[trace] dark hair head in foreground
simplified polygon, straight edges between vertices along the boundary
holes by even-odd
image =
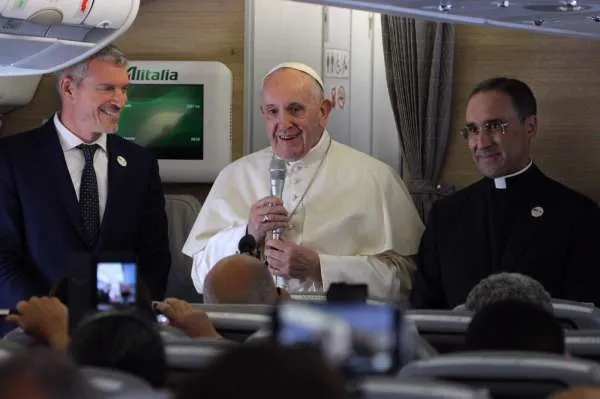
[[[503,300],[518,300],[532,303],[541,306],[550,311],[553,311],[551,295],[545,289],[541,283],[531,277],[518,273],[501,272],[503,273],[493,274],[483,279],[470,291],[465,302],[465,308],[471,311],[476,312],[489,304]]]
[[[145,317],[134,311],[114,311],[95,314],[82,322],[73,333],[69,349],[72,357],[80,365],[114,369],[130,373],[146,381],[156,388],[160,388],[164,385],[166,377],[166,358],[164,345],[157,326]]]
[[[565,354],[564,332],[560,323],[553,314],[542,307],[528,302],[515,300],[504,300],[487,305],[475,314],[468,328],[466,336],[466,350],[505,351],[529,351],[559,354]]]
[[[242,345],[223,354],[204,370],[184,383],[177,395],[177,399],[235,399],[247,397],[257,397],[263,399],[279,399],[283,397],[287,399],[340,399],[344,397],[344,389],[341,376],[332,369],[318,350],[306,347],[282,347],[272,342],[263,342]]]

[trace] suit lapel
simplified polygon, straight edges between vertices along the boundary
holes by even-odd
[[[52,117],[43,128],[41,143],[37,143],[38,155],[38,164],[43,165],[48,165],[47,170],[48,174],[42,173],[38,175],[45,180],[47,175],[49,178],[46,183],[49,184],[49,188],[50,192],[55,192],[67,215],[70,222],[79,234],[83,242],[86,242],[86,234],[83,223],[83,219],[80,212],[79,205],[70,174],[67,167],[62,147],[58,138],[58,133],[55,128],[53,122]]]
[[[102,221],[99,240],[98,244],[101,245],[110,230],[110,227],[115,215],[121,215],[119,208],[123,202],[121,199],[123,195],[127,195],[127,183],[129,180],[129,172],[130,166],[128,163],[129,155],[126,150],[121,144],[118,138],[111,134],[107,135],[108,167],[107,165],[108,181],[108,188],[106,206]]]

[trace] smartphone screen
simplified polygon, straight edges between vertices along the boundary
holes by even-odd
[[[280,344],[289,345],[307,343],[318,343],[327,357],[358,375],[392,374],[398,371],[400,366],[400,314],[397,308],[387,306],[371,305],[360,303],[347,304],[337,303],[321,303],[301,304],[289,302],[281,304],[275,312],[274,329],[274,336]]]
[[[98,262],[96,270],[97,308],[97,310],[104,311],[135,306],[137,302],[138,277],[137,270],[137,266],[135,263],[119,262]]]

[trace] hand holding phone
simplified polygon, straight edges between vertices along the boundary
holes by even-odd
[[[218,338],[222,337],[217,332],[212,323],[205,312],[199,309],[195,308],[189,303],[185,301],[173,298],[168,298],[163,302],[158,302],[155,306],[156,311],[168,318],[170,325],[181,330],[190,337],[195,338]]]

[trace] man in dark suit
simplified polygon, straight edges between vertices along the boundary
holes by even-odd
[[[413,306],[420,308],[452,308],[464,302],[470,290],[485,276],[503,271],[522,273],[540,281],[553,298],[592,302],[600,306],[600,210],[593,201],[547,177],[532,162],[530,154],[531,143],[537,131],[537,105],[533,93],[525,83],[514,79],[494,78],[476,85],[470,96],[466,111],[466,127],[461,131],[471,151],[477,168],[484,178],[470,186],[434,204],[422,239],[418,256],[418,267],[411,296]]]
[[[18,302],[36,295],[47,295],[51,286],[65,276],[73,252],[131,252],[137,255],[141,278],[155,299],[162,299],[170,265],[166,214],[164,208],[164,199],[157,161],[147,150],[114,134],[127,99],[128,74],[126,58],[117,48],[109,46],[90,58],[66,69],[57,74],[61,111],[39,128],[2,139],[0,143],[0,308],[14,308]]]

